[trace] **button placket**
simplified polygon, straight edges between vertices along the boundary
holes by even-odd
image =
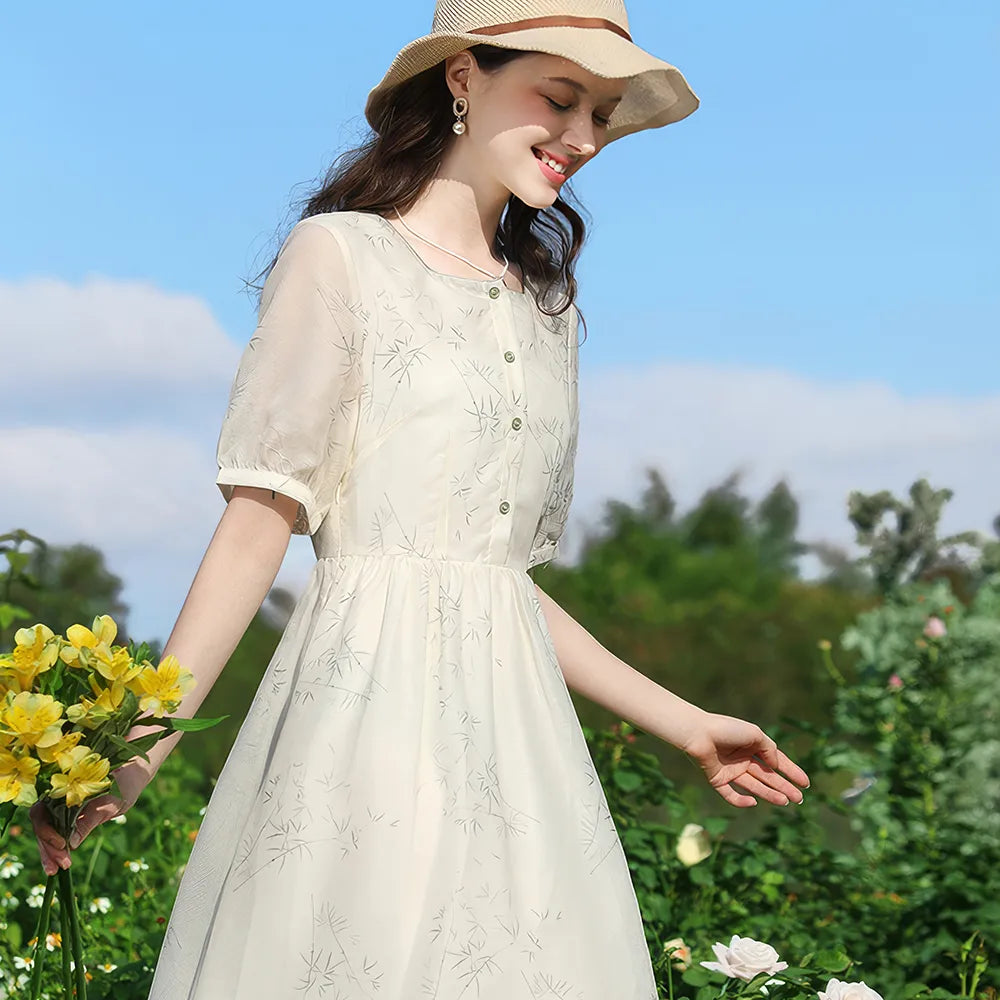
[[[511,293],[504,294],[502,289],[492,285],[488,293],[491,299],[498,300],[489,307],[493,311],[498,353],[502,352],[503,363],[499,372],[505,390],[504,394],[511,416],[503,447],[502,470],[499,479],[494,534],[496,550],[501,551],[509,546],[514,529],[513,521],[509,517],[516,495],[526,439],[524,434],[514,432],[523,426],[523,414],[517,414],[523,406],[526,390],[523,368],[519,362],[521,345],[517,333],[518,312]]]

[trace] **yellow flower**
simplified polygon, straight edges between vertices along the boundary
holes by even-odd
[[[110,769],[110,761],[83,743],[68,751],[64,756],[68,768],[63,767],[63,773],[51,775],[51,794],[53,798],[65,797],[67,806],[71,808],[81,804],[90,797],[98,795],[113,783],[107,776]]]
[[[6,688],[18,691],[30,690],[39,674],[51,668],[58,658],[60,640],[49,627],[41,623],[32,626],[18,629],[15,633],[15,646],[12,652],[0,659],[0,675]]]
[[[26,748],[35,747],[44,748],[54,745],[62,736],[62,726],[63,704],[51,696],[27,691],[16,693],[8,690],[0,712],[0,731],[13,736],[17,743]]]
[[[117,633],[117,625],[108,614],[95,617],[91,630],[80,624],[74,624],[67,629],[65,642],[59,652],[60,657],[66,664],[90,667],[93,660],[111,663],[114,657],[110,648]]]
[[[92,729],[105,722],[120,709],[126,690],[126,684],[120,680],[113,681],[110,688],[101,685],[92,673],[89,680],[92,691],[96,697],[92,699],[82,695],[78,703],[70,706],[66,709],[66,717],[75,724],[81,725],[88,729]]]
[[[77,730],[64,734],[55,744],[37,749],[37,755],[42,762],[49,763],[57,763],[61,770],[65,770],[69,765],[68,758],[64,761],[64,755],[77,746],[85,733],[81,731]]]
[[[139,674],[142,669],[142,665],[135,665],[126,648],[117,646],[112,652],[109,660],[99,656],[95,660],[94,665],[97,671],[108,680],[127,682]]]
[[[0,750],[0,802],[12,802],[16,805],[31,806],[37,799],[35,782],[40,765],[38,761],[28,754],[17,755],[7,750]]]
[[[130,687],[133,692],[140,695],[139,706],[141,711],[150,712],[157,717],[176,711],[182,699],[196,684],[194,676],[188,669],[181,666],[175,655],[169,653],[155,669],[150,663],[144,667]]]

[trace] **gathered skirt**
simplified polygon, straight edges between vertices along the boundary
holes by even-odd
[[[548,631],[533,583],[525,570],[508,565],[394,554],[318,558],[270,663],[213,792],[181,881],[156,969],[149,1000],[279,1000],[314,997],[329,1000],[531,1000],[657,1000],[657,990],[626,859]]]

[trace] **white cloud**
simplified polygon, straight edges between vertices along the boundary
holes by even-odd
[[[975,399],[940,397],[905,398],[886,384],[865,380],[826,383],[780,370],[663,363],[635,367],[605,368],[581,374],[581,437],[572,518],[594,522],[606,493],[634,501],[645,482],[643,470],[648,464],[660,469],[682,512],[695,503],[702,492],[740,469],[743,493],[757,500],[784,477],[801,506],[800,537],[807,541],[829,540],[855,552],[853,528],[847,518],[847,497],[852,490],[872,492],[885,488],[903,497],[913,481],[925,476],[935,488],[950,488],[955,494],[942,517],[941,534],[970,529],[987,532],[1000,509],[1000,467],[989,457],[1000,455],[1000,396]]]
[[[124,578],[130,626],[138,637],[167,639],[224,506],[215,479],[214,449],[240,345],[228,338],[202,302],[190,296],[168,294],[149,284],[92,279],[78,286],[45,279],[0,285],[4,357],[15,377],[0,436],[0,462],[7,473],[0,530],[23,527],[58,545],[84,541],[104,551],[110,569]],[[901,495],[921,475],[957,494],[947,509],[942,530],[987,529],[1000,507],[1000,399],[905,398],[879,382],[825,383],[781,371],[666,363],[587,371],[581,375],[581,436],[575,497],[564,552],[572,556],[582,520],[593,521],[607,496],[633,501],[644,484],[643,468],[650,463],[660,468],[682,511],[735,469],[744,468],[743,491],[757,500],[784,476],[801,505],[801,538],[849,544],[854,535],[845,514],[848,491],[887,488]],[[277,582],[298,592],[312,568],[310,539],[295,536]]]
[[[202,425],[218,405],[218,387],[232,378],[241,348],[228,338],[203,301],[193,296],[165,292],[148,283],[115,281],[96,277],[75,285],[49,278],[30,279],[20,283],[0,282],[0,313],[2,317],[4,364],[23,377],[23,388],[16,393],[13,415],[17,426],[49,425],[83,427],[118,427],[134,421],[192,428]]]
[[[129,625],[138,637],[167,639],[224,505],[215,480],[214,452],[229,387],[243,347],[227,337],[204,303],[193,296],[169,294],[148,283],[90,279],[78,286],[51,279],[36,279],[17,284],[0,282],[4,366],[12,373],[0,437],[0,465],[9,475],[0,508],[0,531],[21,527],[56,545],[88,543],[103,551],[109,569],[124,579],[124,600],[132,606]],[[313,559],[310,540],[295,537],[277,584],[301,587]]]

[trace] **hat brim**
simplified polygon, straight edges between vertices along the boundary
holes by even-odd
[[[551,54],[571,60],[596,75],[607,78],[629,78],[623,98],[611,116],[606,133],[606,142],[646,129],[665,126],[689,116],[699,105],[699,100],[678,68],[654,56],[635,44],[609,30],[566,26],[533,28],[496,35],[439,32],[424,36],[409,43],[397,54],[381,82],[369,92],[365,108],[366,118],[372,126],[375,106],[396,86],[462,50],[479,44]]]

